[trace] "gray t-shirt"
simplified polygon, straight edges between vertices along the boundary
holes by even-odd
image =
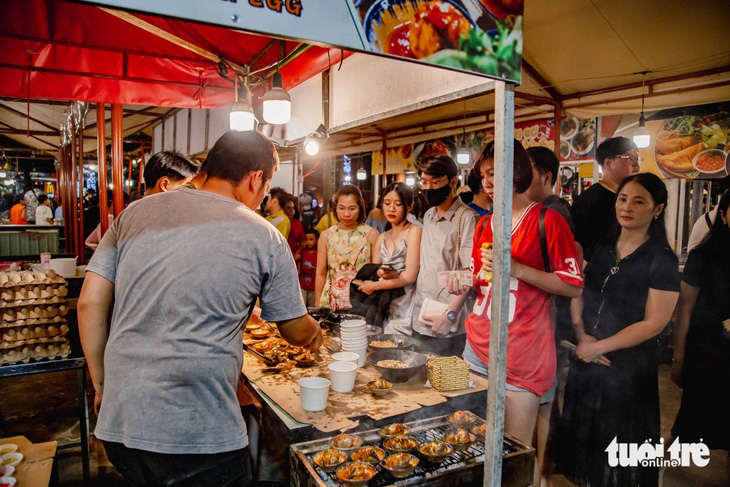
[[[300,293],[296,267],[287,242],[278,230],[241,203],[209,192],[181,189],[176,191],[152,195],[130,205],[114,222],[102,240],[86,270],[104,277],[115,284],[115,303],[104,360],[105,382],[103,401],[95,434],[100,439],[122,443],[130,448],[162,453],[216,453],[247,447],[248,441],[236,394],[236,387],[242,364],[242,326],[247,322],[256,300],[260,295],[263,320],[283,321],[303,316],[306,312]]]

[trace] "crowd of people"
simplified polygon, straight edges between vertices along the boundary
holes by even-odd
[[[488,376],[492,311],[492,272],[500,242],[495,242],[491,206],[495,190],[493,143],[483,147],[467,180],[471,195],[466,204],[458,194],[458,165],[447,155],[431,155],[419,163],[417,192],[405,183],[393,182],[382,191],[376,208],[369,213],[358,186],[347,184],[338,189],[327,212],[318,219],[304,218],[299,199],[270,184],[279,160],[270,142],[258,132],[227,132],[210,151],[202,177],[178,155],[158,154],[149,163],[173,167],[165,184],[147,181],[148,194],[125,210],[102,239],[88,267],[78,309],[81,338],[96,392],[95,406],[101,412],[96,435],[103,440],[112,462],[125,466],[125,477],[144,484],[152,464],[174,479],[183,474],[203,478],[222,465],[233,465],[235,479],[247,478],[245,428],[234,405],[243,324],[252,318],[275,322],[286,340],[314,351],[322,344],[316,322],[307,316],[306,307],[325,307],[364,315],[387,333],[413,337],[417,350],[462,357],[475,373]],[[525,149],[515,140],[511,222],[511,249],[505,433],[537,448],[535,483],[547,482],[554,469],[578,485],[658,485],[656,467],[610,467],[605,451],[610,442],[639,443],[660,438],[656,337],[670,321],[678,301],[673,379],[686,387],[673,433],[684,440],[703,440],[712,448],[729,449],[730,420],[721,414],[730,388],[717,385],[710,370],[723,370],[730,362],[728,307],[728,194],[723,194],[707,237],[691,252],[680,282],[678,259],[668,243],[664,223],[668,191],[658,176],[639,172],[638,148],[629,139],[618,137],[605,140],[596,150],[603,178],[576,198],[571,207],[555,193],[560,160],[546,148]],[[559,370],[569,365],[562,418],[555,418]],[[177,455],[206,453],[206,461],[184,466]],[[144,412],[173,407],[180,415],[150,416]],[[412,212],[418,198],[429,208],[420,219]],[[564,339],[576,344],[572,354],[559,345]],[[368,264],[375,264],[368,276],[358,274]],[[185,432],[184,438],[170,436],[170,431]],[[211,415],[210,404],[221,404]]]

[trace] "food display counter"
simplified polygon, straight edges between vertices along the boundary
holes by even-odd
[[[323,411],[313,412],[302,409],[298,380],[305,377],[329,377],[328,365],[332,362],[333,351],[326,346],[321,349],[321,360],[308,367],[300,367],[291,359],[275,365],[265,362],[252,346],[265,340],[273,340],[275,344],[285,345],[272,337],[255,340],[247,333],[245,342],[250,350],[245,351],[241,378],[253,403],[259,406],[261,433],[258,480],[266,481],[295,482],[299,485],[328,485],[326,479],[305,479],[313,469],[304,459],[324,441],[342,432],[353,433],[364,432],[367,438],[373,431],[393,423],[407,423],[425,427],[458,410],[467,410],[479,417],[485,417],[488,380],[475,374],[469,374],[469,388],[447,392],[440,392],[427,386],[425,367],[405,382],[392,384],[390,392],[380,398],[372,394],[367,384],[382,377],[370,363],[357,369],[354,388],[349,392],[328,392],[327,407]],[[475,476],[480,479],[483,471],[483,447],[475,445],[471,461],[464,463],[452,462],[459,465],[442,472],[447,477]],[[527,478],[531,479],[535,450],[520,446],[520,453],[531,460],[524,466]],[[325,344],[337,350],[331,336],[326,336]],[[291,451],[291,465],[289,461],[289,450],[292,445],[299,445]]]

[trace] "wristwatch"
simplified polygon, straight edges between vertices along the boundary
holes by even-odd
[[[448,321],[452,323],[456,321],[457,317],[457,313],[456,312],[452,310],[448,310],[446,313],[446,317]]]

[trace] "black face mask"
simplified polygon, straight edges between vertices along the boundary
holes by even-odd
[[[452,187],[448,184],[438,189],[426,189],[422,190],[422,192],[426,201],[430,206],[435,207],[440,205],[446,201],[452,191]]]

